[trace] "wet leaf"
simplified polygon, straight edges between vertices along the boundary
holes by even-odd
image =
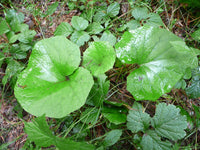
[[[129,90],[136,100],[156,100],[162,95],[170,91],[178,81],[182,78],[185,73],[186,69],[190,69],[196,67],[198,63],[196,55],[191,49],[187,47],[185,43],[178,37],[166,30],[158,28],[148,26],[144,26],[128,32],[123,35],[121,40],[116,45],[116,53],[118,58],[124,63],[128,64],[132,64],[136,63],[139,67],[129,74],[127,78],[127,89]]]
[[[102,110],[102,115],[112,123],[118,125],[126,122],[126,117],[125,110],[122,108],[108,107],[104,106]]]
[[[18,79],[17,83],[15,87],[15,95],[17,99],[23,108],[28,112],[36,116],[39,116],[44,114],[49,117],[59,118],[63,117],[72,112],[78,109],[83,106],[93,84],[93,80],[91,74],[87,70],[82,68],[78,68],[80,61],[80,52],[78,46],[77,46],[62,36],[58,36],[42,40],[37,43],[34,48],[30,57],[28,66],[20,75]]]
[[[99,23],[94,22],[88,26],[87,31],[88,33],[93,34],[99,34],[102,30],[103,32],[104,27],[103,29],[103,26]]]
[[[95,76],[103,74],[107,71],[113,67],[115,60],[115,52],[113,47],[109,44],[105,42],[99,41],[101,42],[93,42],[89,47],[84,53],[83,60],[83,66],[89,70],[90,70],[93,75]]]

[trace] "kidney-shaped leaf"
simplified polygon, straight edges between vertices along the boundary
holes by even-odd
[[[62,36],[55,37],[43,40],[37,43],[34,48],[30,57],[28,66],[20,75],[16,84],[15,89],[15,95],[22,107],[28,112],[36,116],[44,114],[49,117],[61,118],[81,107],[85,102],[88,95],[93,84],[93,80],[91,74],[86,69],[82,68],[78,68],[80,61],[80,52],[78,46],[77,46]]]
[[[92,74],[96,76],[102,74],[103,74],[107,71],[113,67],[115,60],[115,53],[114,49],[109,43],[101,41],[97,42],[93,42],[90,46],[85,52],[83,58],[83,66],[85,67],[92,72]]]
[[[139,68],[134,70],[127,78],[127,88],[132,94],[136,100],[155,100],[165,93],[169,92],[174,85],[178,82],[185,72],[186,68],[192,68],[196,67],[198,62],[197,58],[190,48],[188,48],[182,40],[178,37],[166,30],[158,28],[147,26],[143,26],[143,27],[127,32],[123,35],[121,40],[116,45],[116,52],[117,56],[123,63],[132,64],[138,64]]]

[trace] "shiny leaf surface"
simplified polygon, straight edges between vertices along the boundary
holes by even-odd
[[[187,68],[193,68],[197,66],[197,58],[193,51],[185,45],[185,43],[178,37],[166,30],[158,28],[148,26],[144,26],[137,29],[127,32],[123,35],[121,40],[116,45],[116,52],[117,56],[123,63],[130,64],[136,64],[140,67],[131,72],[127,79],[127,89],[129,90],[136,100],[155,100],[165,93],[169,92],[173,86],[177,83],[184,74]]]
[[[73,29],[70,24],[66,22],[62,22],[56,29],[54,33],[55,37],[56,36],[62,35],[67,37],[68,36],[73,32]]]
[[[102,42],[93,42],[88,49],[84,52],[83,61],[83,66],[89,70],[90,70],[92,74],[96,76],[99,75],[103,74],[107,71],[113,67],[115,60],[115,52],[113,47],[109,44],[101,41]]]
[[[45,114],[49,117],[61,118],[81,107],[85,102],[88,95],[93,84],[93,80],[91,74],[87,70],[82,68],[78,68],[80,61],[80,52],[78,46],[77,46],[62,36],[59,36],[51,38],[42,40],[36,44],[34,48],[30,57],[28,67],[20,74],[19,78],[15,87],[15,95],[17,99],[23,108],[28,112],[36,116],[39,116]]]

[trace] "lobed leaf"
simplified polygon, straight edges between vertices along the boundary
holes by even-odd
[[[146,129],[148,129],[150,121],[150,119],[151,119],[149,114],[145,113],[142,107],[142,105],[136,102],[135,102],[132,108],[134,110],[130,110],[128,115],[127,118],[127,128],[133,132],[134,133],[138,133],[136,132],[141,131],[145,132]]]
[[[185,129],[187,128],[187,120],[185,116],[180,115],[180,109],[175,107],[175,106],[170,104],[170,105],[167,106],[165,103],[161,103],[156,106],[156,111],[155,115],[152,119],[151,121],[152,125],[155,129],[155,131],[159,136],[174,140],[177,140],[183,138],[186,134],[184,130]]]

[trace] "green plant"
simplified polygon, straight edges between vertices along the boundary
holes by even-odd
[[[132,64],[136,63],[139,67],[132,71],[127,78],[127,90],[129,90],[136,100],[156,100],[162,95],[170,91],[178,81],[182,78],[186,71],[186,69],[190,69],[195,68],[198,64],[198,60],[195,53],[192,48],[187,47],[183,41],[179,38],[171,33],[169,31],[149,26],[145,26],[129,32],[124,33],[121,40],[116,44],[116,54],[119,59],[124,63],[128,64]]]
[[[185,129],[187,128],[187,124],[186,117],[179,114],[180,110],[173,105],[166,105],[165,103],[161,103],[157,105],[156,106],[156,111],[154,117],[150,117],[150,115],[146,113],[144,109],[141,104],[135,102],[127,117],[127,128],[132,131],[131,132],[135,134],[133,139],[136,144],[144,150],[149,150],[158,149],[167,150],[172,149],[172,145],[170,141],[167,140],[171,140],[175,141],[184,137],[186,134],[184,130]],[[141,136],[140,132],[143,132],[142,137]],[[161,141],[161,137],[165,139]],[[149,127],[152,126],[152,128]]]
[[[33,39],[36,34],[36,32],[32,30],[29,30],[29,26],[28,25],[23,23],[24,21],[24,17],[23,13],[18,13],[14,10],[13,9],[9,9],[5,11],[5,19],[1,18],[0,19],[0,35],[3,39],[5,42],[0,45],[1,50],[3,51],[0,51],[0,67],[3,63],[7,64],[5,75],[2,80],[3,85],[4,85],[10,81],[11,86],[14,87],[18,75],[24,67],[25,66],[23,62],[27,57],[29,51],[31,50],[34,43]]]
[[[82,67],[79,67],[81,59],[80,58],[80,51],[77,45],[74,44],[63,36],[57,36],[52,38],[42,40],[35,45],[33,49],[32,53],[29,59],[29,63],[27,68],[21,73],[18,79],[17,83],[15,87],[15,95],[22,106],[26,111],[37,116],[42,116],[40,115],[46,114],[46,116],[57,118],[61,118],[83,106],[94,82],[92,76],[89,71],[90,70],[93,75],[97,76],[100,74],[102,74],[113,66],[115,59],[115,55],[114,50],[109,44],[101,42],[96,42],[88,48],[88,52],[84,52],[87,54],[83,58],[83,65],[87,70]],[[103,55],[98,55],[100,49],[102,54]],[[104,55],[107,51],[108,55]]]

